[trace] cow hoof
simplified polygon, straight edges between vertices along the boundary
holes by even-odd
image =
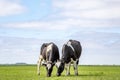
[[[40,75],[40,73],[36,73],[39,75]]]
[[[51,76],[46,76],[49,77]]]
[[[69,76],[70,74],[71,73],[67,73],[66,76]]]
[[[61,74],[57,73],[57,76],[61,76]]]
[[[48,74],[47,77],[50,77]]]
[[[50,77],[52,75],[47,74],[47,77]]]
[[[78,76],[78,73],[75,73],[76,76]]]

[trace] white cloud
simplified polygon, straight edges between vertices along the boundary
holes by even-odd
[[[11,23],[3,24],[0,26],[7,27],[20,28],[30,28],[39,29],[52,30],[64,30],[68,28],[68,24],[63,23],[65,22],[60,23],[59,21],[48,21],[50,22],[44,21],[46,22],[38,21],[33,21],[29,22],[25,22]]]
[[[40,46],[43,42],[42,40],[29,38],[24,38],[8,37],[1,37],[0,35],[0,40],[3,40],[3,43],[0,44],[0,64],[3,63],[10,63],[23,62],[32,63],[36,63],[36,62],[38,58],[40,47]],[[32,60],[29,59],[31,58]]]
[[[120,10],[120,4],[116,3],[115,4],[113,0],[111,5],[111,1],[95,0],[76,0],[72,1],[74,0],[68,0],[62,1],[58,0],[60,1],[55,0],[53,5],[54,5],[55,8],[57,8],[61,9],[61,11],[59,15],[63,16],[72,17],[91,19],[107,19],[120,18],[120,13],[119,8]]]
[[[120,18],[120,10],[119,12],[120,8],[120,7],[108,7],[110,8],[98,9],[89,11],[85,11],[81,14],[80,12],[80,16],[84,18],[97,19],[109,19]]]
[[[62,16],[67,17],[71,17],[74,18],[72,17],[77,18],[84,19],[82,18],[87,19],[115,19],[120,18],[120,10],[119,12],[120,8],[120,7],[113,7],[111,8],[97,9],[93,10],[79,11],[65,11],[60,13],[59,15]]]
[[[50,21],[33,21],[23,22],[11,23],[1,24],[0,26],[5,27],[20,28],[25,28],[29,29],[27,28],[32,29],[39,29],[43,30],[41,29],[46,30],[69,30],[74,28],[74,29],[78,28],[89,27],[93,28],[96,27],[113,27],[118,26],[120,25],[119,21],[113,21],[115,20],[107,21],[102,20],[104,21],[98,20],[85,20],[68,18],[69,19],[62,19],[58,20],[54,21],[56,20]]]
[[[78,10],[87,9],[91,9],[98,8],[104,6],[104,5],[101,1],[95,0],[63,0],[65,1],[59,0],[54,0],[53,2],[53,6],[57,8],[59,8],[65,10]]]
[[[120,10],[119,12],[120,6],[117,2],[116,0],[111,6],[111,2],[114,2],[114,0],[112,1],[113,0],[108,1],[108,0],[103,1],[99,0],[53,0],[53,9],[60,10],[59,13],[55,13],[51,15],[48,16],[48,20],[42,21],[29,21],[23,22],[9,23],[1,24],[1,26],[6,27],[23,28],[29,28],[42,29],[59,30],[65,30],[75,27],[73,28],[86,27],[112,27],[119,26],[120,24],[119,20],[120,16]]]
[[[14,1],[6,0],[0,0],[0,16],[5,16],[17,14],[24,12],[26,9],[26,8],[18,3],[18,1]]]

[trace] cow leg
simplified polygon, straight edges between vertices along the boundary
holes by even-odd
[[[39,60],[37,62],[37,74],[40,75],[40,68],[42,60],[42,56],[40,54]]]
[[[65,64],[66,73],[66,77],[68,75],[70,75],[70,67],[71,63],[70,62],[67,64]]]
[[[73,68],[74,66],[75,75],[78,75],[78,60],[77,60],[75,62],[74,60]]]

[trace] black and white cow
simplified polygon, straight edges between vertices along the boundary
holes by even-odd
[[[78,67],[79,59],[81,55],[82,49],[80,42],[75,40],[70,40],[65,44],[63,45],[62,50],[62,57],[60,61],[56,63],[56,64],[58,68],[57,74],[58,73],[60,76],[63,71],[65,66],[66,71],[66,75],[70,75],[70,67],[72,62],[73,64],[73,66],[75,71],[75,75],[78,75]]]
[[[53,67],[57,61],[58,59],[59,61],[59,52],[58,48],[55,44],[51,42],[52,43],[46,43],[42,44],[41,49],[41,50],[38,62],[37,63],[37,72],[39,76],[40,74],[40,67],[41,65],[45,65],[46,67],[47,72],[47,76],[50,77],[53,69]]]

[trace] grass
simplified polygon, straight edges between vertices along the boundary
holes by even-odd
[[[0,68],[0,80],[120,80],[120,66],[79,66],[79,76],[74,76],[74,71],[72,67],[71,68],[71,75],[69,76],[65,76],[65,70],[60,77],[57,77],[56,74],[56,67],[54,67],[52,74],[52,76],[50,77],[46,77],[46,71],[45,67],[41,67],[40,69],[41,71],[41,75],[39,76],[35,73],[37,73],[36,66],[34,65],[20,65],[22,66],[18,65],[17,66],[15,65],[8,65],[10,66],[1,65]]]

